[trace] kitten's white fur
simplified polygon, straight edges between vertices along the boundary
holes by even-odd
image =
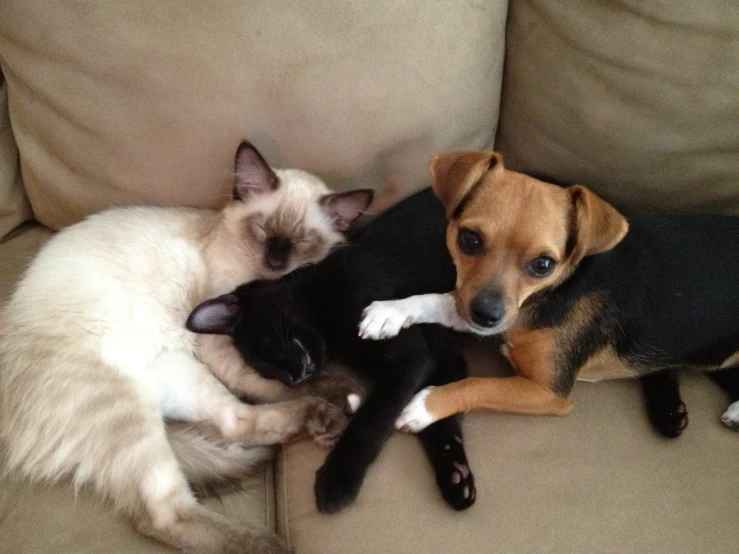
[[[221,211],[181,208],[131,207],[114,209],[94,215],[52,237],[28,269],[9,302],[0,321],[0,437],[6,448],[6,468],[34,480],[52,482],[69,477],[76,487],[91,486],[132,519],[141,531],[190,552],[283,552],[284,544],[271,533],[231,522],[199,506],[191,492],[184,471],[191,480],[238,476],[268,455],[268,449],[243,446],[278,443],[303,430],[312,417],[309,431],[320,438],[337,431],[322,424],[335,408],[316,397],[254,407],[238,401],[195,356],[198,338],[183,327],[190,310],[204,299],[227,292],[239,284],[259,277],[275,277],[262,266],[262,247],[245,235],[244,220],[250,213],[291,209],[307,226],[318,230],[325,240],[310,260],[294,256],[283,273],[304,262],[318,261],[342,238],[318,200],[329,191],[320,179],[299,170],[277,170],[278,188],[248,193],[242,201],[232,201]],[[165,418],[213,426],[211,436],[195,427],[166,430]]]

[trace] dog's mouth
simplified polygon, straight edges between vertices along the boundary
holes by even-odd
[[[466,310],[462,309],[461,310],[458,304],[457,311],[459,318],[464,324],[466,327],[463,331],[483,337],[499,335],[505,333],[512,325],[515,318],[509,317],[504,318],[502,321],[492,326],[485,326],[475,323],[472,319],[470,315]]]
[[[509,328],[510,328],[510,324],[506,322],[502,322],[494,327],[485,327],[478,325],[471,321],[466,318],[463,319],[468,326],[468,331],[474,334],[481,336],[492,336],[502,334]]]

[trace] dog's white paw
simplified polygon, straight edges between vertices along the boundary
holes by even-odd
[[[739,401],[737,401],[731,404],[723,415],[721,421],[728,427],[734,429],[739,430]]]
[[[401,311],[396,305],[395,301],[375,301],[368,306],[364,311],[362,315],[362,319],[359,325],[359,336],[364,339],[377,340],[391,338],[397,336],[403,328],[410,326],[412,322],[411,316]]]
[[[424,429],[437,420],[426,408],[425,400],[434,387],[427,387],[416,394],[408,405],[404,409],[396,421],[395,424],[396,429],[406,432],[416,433]]]

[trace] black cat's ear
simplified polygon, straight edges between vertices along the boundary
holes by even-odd
[[[206,301],[197,306],[189,316],[186,322],[186,328],[192,332],[204,334],[223,334],[228,335],[232,334],[236,316],[239,310],[239,304],[238,297],[232,294],[227,294]]]
[[[340,231],[346,231],[359,216],[365,211],[372,201],[374,194],[373,189],[361,189],[342,193],[335,193],[324,195],[320,200],[320,205],[323,211],[332,219],[334,228]]]
[[[247,141],[243,141],[238,147],[235,158],[235,178],[233,192],[233,199],[238,200],[243,199],[252,195],[276,190],[280,184],[277,176],[254,146]]]

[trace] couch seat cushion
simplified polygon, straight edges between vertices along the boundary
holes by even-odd
[[[413,437],[396,433],[371,469],[355,504],[336,515],[323,515],[316,511],[313,492],[314,474],[326,454],[308,442],[289,445],[278,460],[277,481],[278,525],[297,554],[362,553],[424,554],[433,552],[478,553],[586,552],[590,553],[641,552],[673,554],[677,552],[736,552],[739,536],[734,508],[739,500],[739,436],[719,423],[727,402],[722,392],[704,377],[685,375],[682,392],[690,414],[690,424],[680,439],[668,440],[658,436],[649,428],[636,381],[577,383],[574,410],[564,418],[480,413],[468,414],[464,424],[467,453],[476,478],[477,501],[468,511],[456,513],[443,502],[419,442]],[[479,347],[471,353],[475,374],[495,373],[502,359]]]

